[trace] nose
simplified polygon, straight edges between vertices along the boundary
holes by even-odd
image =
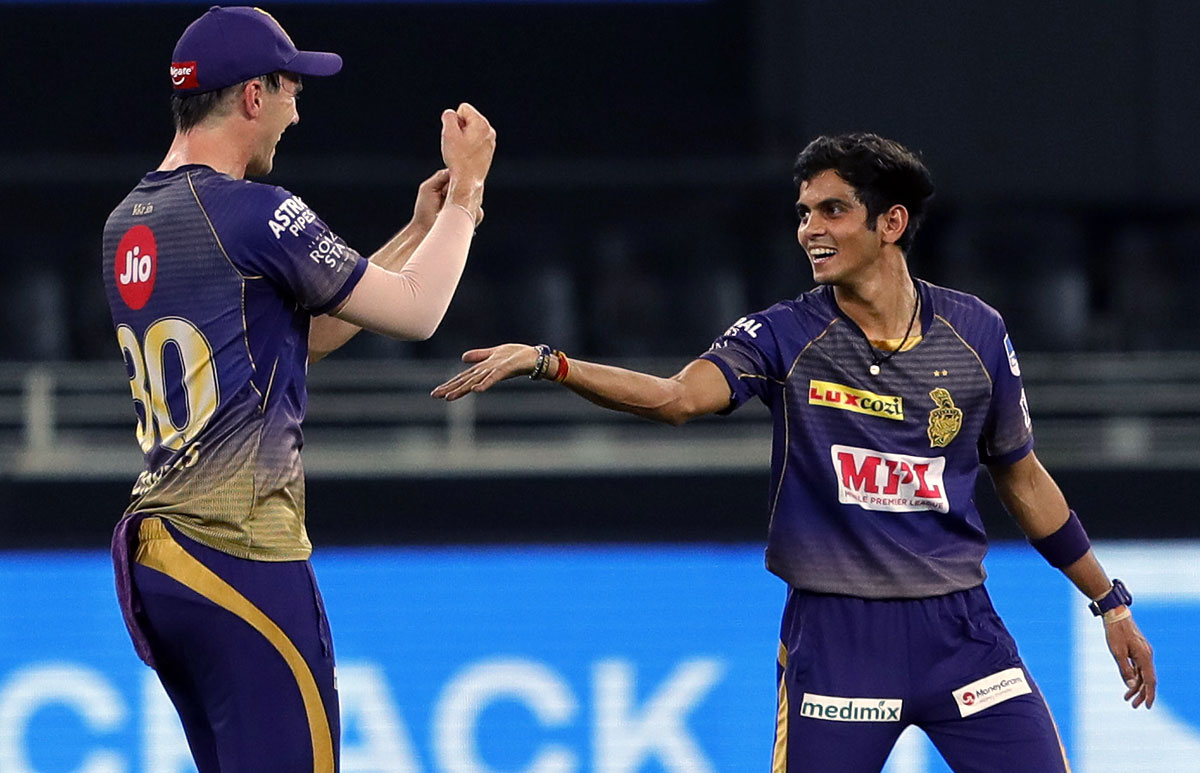
[[[290,126],[298,125],[299,121],[298,107],[293,106],[293,116],[290,122]]]
[[[825,227],[823,222],[817,214],[813,213],[809,213],[800,223],[797,230],[797,238],[801,245],[805,246],[806,241],[816,236],[823,234]]]

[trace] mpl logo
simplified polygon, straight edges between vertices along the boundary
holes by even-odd
[[[114,261],[114,270],[117,288],[123,300],[130,309],[137,310],[143,308],[151,297],[156,279],[157,245],[152,229],[144,225],[135,225],[123,235],[118,245]]]
[[[832,445],[831,459],[839,487],[839,503],[853,504],[867,510],[893,512],[907,512],[931,510],[943,513],[950,511],[943,481],[945,457],[929,458],[887,453],[852,446]]]
[[[191,89],[199,87],[198,78],[197,65],[196,61],[187,61],[185,62],[173,62],[170,68],[170,77],[174,88],[179,89]]]

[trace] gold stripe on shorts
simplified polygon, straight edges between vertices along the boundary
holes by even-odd
[[[781,673],[779,681],[778,694],[777,722],[773,754],[772,773],[786,773],[787,767],[788,711],[788,697],[785,674]],[[786,670],[788,658],[788,652],[784,644],[780,641],[778,656],[778,663],[781,668]]]
[[[245,621],[261,634],[282,656],[297,682],[307,718],[312,744],[314,773],[334,773],[334,759],[332,739],[327,716],[315,680],[307,663],[289,638],[270,618],[239,592],[180,546],[172,537],[159,518],[145,518],[139,528],[139,545],[135,559],[137,563],[164,574]]]

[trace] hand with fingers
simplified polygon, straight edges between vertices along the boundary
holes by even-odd
[[[1155,701],[1157,682],[1153,660],[1153,649],[1131,617],[1127,616],[1110,622],[1105,621],[1105,630],[1108,647],[1117,664],[1127,689],[1123,700],[1132,701],[1131,705],[1134,709],[1144,704],[1149,709]]]
[[[432,390],[431,397],[453,401],[472,393],[485,391],[497,383],[513,377],[532,373],[538,359],[538,352],[536,348],[527,344],[510,343],[489,348],[466,351],[461,358],[464,362],[472,365]]]
[[[431,229],[438,214],[444,206],[449,187],[450,173],[448,169],[441,169],[428,178],[419,186],[411,224],[427,232]]]
[[[441,148],[443,160],[450,173],[447,196],[448,203],[465,208],[475,219],[477,226],[482,219],[482,201],[484,182],[490,169],[496,144],[496,132],[484,116],[470,104],[463,103],[455,110],[445,110],[442,114]]]

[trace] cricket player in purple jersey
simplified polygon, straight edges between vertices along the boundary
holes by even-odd
[[[481,212],[482,192],[495,147],[495,133],[482,115],[467,103],[442,113],[441,146],[446,167],[420,185],[413,221],[367,259],[345,243],[298,197],[279,187],[247,181],[271,171],[276,142],[298,119],[296,102],[303,76],[331,76],[342,67],[337,54],[299,51],[274,18],[258,8],[214,7],[188,27],[176,45],[170,70],[175,138],[159,169],[147,174],[110,215],[103,233],[103,275],[118,340],[128,369],[145,469],[134,486],[131,504],[114,533],[113,556],[122,611],[139,656],[155,668],[182,721],[200,773],[338,770],[339,718],[332,644],[321,598],[308,559],[312,549],[305,528],[301,422],[305,413],[307,367],[365,328],[403,339],[427,339],[436,330],[456,289]]]
[[[913,724],[924,730],[955,771],[1046,773],[1069,770],[1050,712],[983,588],[986,535],[973,499],[978,465],[986,464],[1002,501],[1036,548],[1091,599],[1134,707],[1154,704],[1156,685],[1151,648],[1130,616],[1131,595],[1119,580],[1110,581],[1091,551],[1086,532],[1033,452],[1033,434],[1016,355],[1000,315],[980,299],[911,278],[906,258],[934,185],[920,159],[899,144],[868,133],[814,139],[796,159],[798,239],[809,259],[818,288],[736,321],[706,352],[670,379],[572,359],[546,345],[509,344],[463,354],[470,367],[434,390],[433,396],[454,400],[516,375],[553,379],[598,405],[677,425],[703,414],[729,412],[755,396],[770,408],[774,421],[767,568],[788,582],[778,661],[778,707],[773,773],[860,773],[880,770],[902,729]]]

